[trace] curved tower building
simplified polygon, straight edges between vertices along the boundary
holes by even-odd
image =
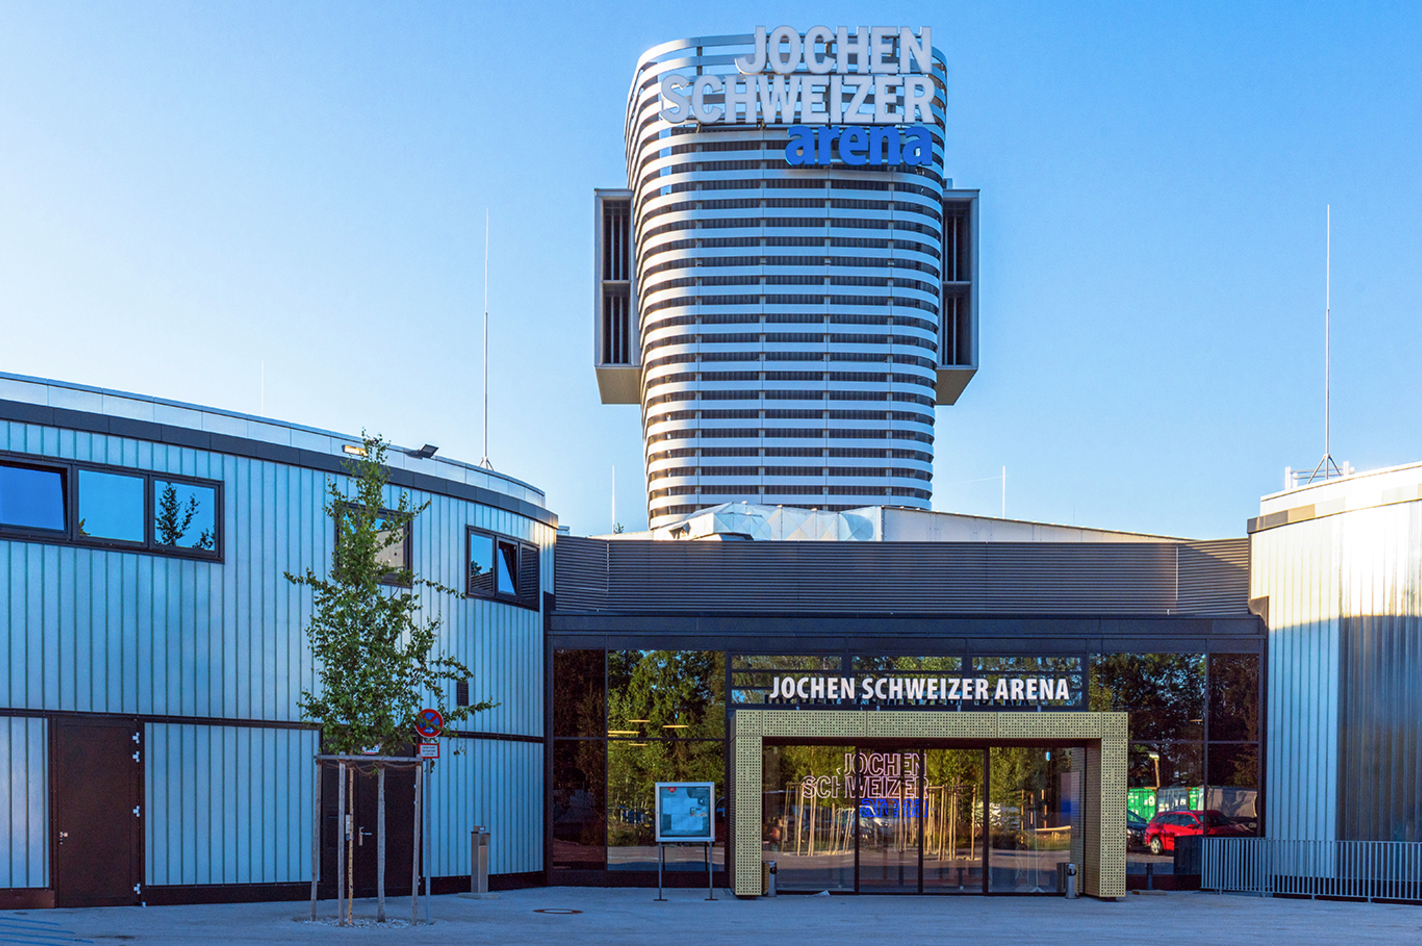
[[[628,95],[625,129],[628,187],[596,191],[595,361],[603,403],[636,403],[642,412],[650,526],[658,527],[704,507],[735,501],[841,510],[873,504],[930,508],[936,404],[953,404],[977,369],[976,190],[956,190],[944,175],[944,61],[925,28],[782,28],[750,34],[678,40],[655,47],[641,57]]]

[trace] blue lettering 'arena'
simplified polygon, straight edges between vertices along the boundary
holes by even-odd
[[[830,166],[836,153],[842,163],[851,166],[880,165],[930,166],[932,162],[932,140],[930,130],[924,125],[914,125],[900,131],[894,127],[847,126],[843,127],[792,125],[789,129],[790,136],[785,149],[786,163],[791,166]]]

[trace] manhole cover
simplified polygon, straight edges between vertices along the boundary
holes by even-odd
[[[558,915],[569,915],[580,914],[584,911],[573,909],[549,908],[547,909],[536,909],[532,912],[543,914]]]

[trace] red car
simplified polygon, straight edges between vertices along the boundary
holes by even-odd
[[[1181,811],[1157,813],[1149,822],[1144,833],[1144,841],[1153,855],[1175,850],[1175,838],[1181,836],[1226,836],[1246,833],[1242,826],[1216,810],[1200,811]]]

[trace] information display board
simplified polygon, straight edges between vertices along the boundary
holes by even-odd
[[[715,803],[713,782],[658,782],[655,786],[656,812],[656,842],[661,843],[687,842],[692,843],[714,843],[714,811]]]

